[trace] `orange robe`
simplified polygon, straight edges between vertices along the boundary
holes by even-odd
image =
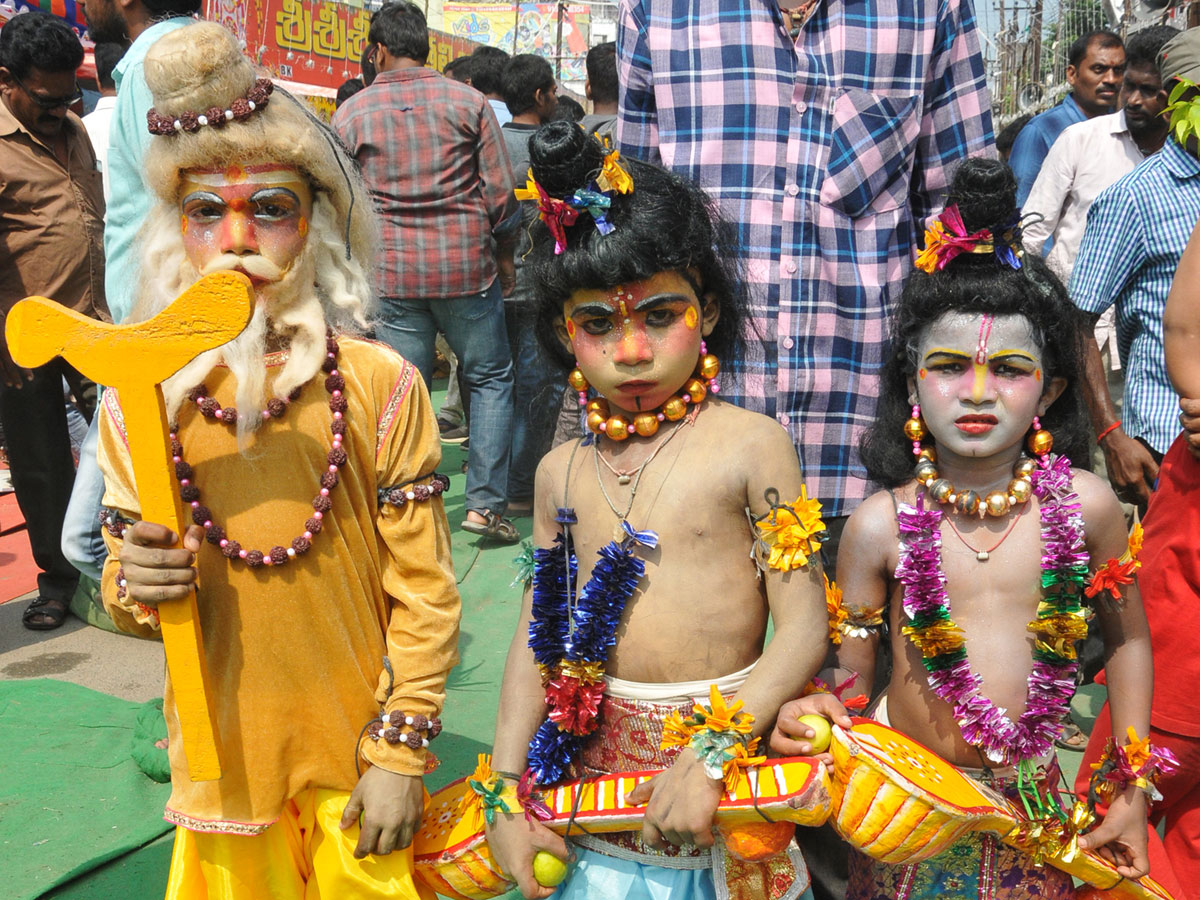
[[[171,683],[166,680],[164,709],[168,727],[173,789],[164,818],[189,830],[258,835],[276,820],[288,801],[311,787],[350,791],[356,783],[356,749],[370,763],[399,774],[420,775],[434,762],[429,752],[359,737],[362,730],[381,710],[438,716],[443,705],[446,676],[456,662],[460,603],[452,568],[448,527],[440,496],[395,506],[377,501],[379,488],[428,482],[441,458],[439,434],[427,390],[413,366],[382,345],[341,336],[338,369],[345,379],[347,460],[312,548],[282,567],[249,568],[206,542],[198,555],[199,610],[225,772],[219,781],[192,783],[187,776]],[[230,537],[249,550],[285,546],[304,532],[331,444],[329,398],[322,373],[308,383],[282,418],[265,421],[240,454],[234,427],[204,417],[190,400],[180,410],[178,435],[204,504]],[[107,391],[102,409],[99,461],[106,480],[105,505],[136,521],[138,504],[117,392]],[[116,590],[120,541],[106,533],[109,551],[102,586],[105,605],[120,628],[149,638],[157,630],[152,618]],[[209,394],[223,406],[234,406],[235,382],[228,370],[219,366],[205,380]],[[281,356],[268,357],[268,396]]]

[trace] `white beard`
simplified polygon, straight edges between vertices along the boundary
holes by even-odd
[[[326,352],[326,333],[331,323],[337,332],[355,334],[369,328],[373,302],[369,281],[359,259],[346,261],[332,205],[320,194],[314,202],[310,239],[285,273],[262,257],[221,256],[206,267],[208,272],[239,267],[273,281],[258,289],[255,312],[245,331],[228,344],[200,355],[162,384],[169,420],[175,421],[188,392],[200,384],[218,364],[226,363],[236,381],[237,430],[240,449],[245,450],[248,438],[259,426],[267,402],[265,357],[269,345],[287,347],[288,356],[274,378],[271,395],[281,400],[319,374]],[[161,310],[201,277],[186,256],[178,222],[178,209],[159,203],[147,218],[139,237],[144,246],[138,301],[128,321],[145,321]]]
[[[269,399],[266,388],[268,340],[287,347],[287,357],[274,379],[271,396],[283,400],[295,389],[305,384],[319,372],[325,357],[326,325],[323,306],[314,284],[315,260],[307,247],[282,276],[258,290],[255,309],[249,324],[237,338],[218,348],[203,353],[162,384],[170,420],[174,420],[187,394],[221,363],[228,367],[236,382],[237,434],[240,448],[245,449],[247,438],[264,422],[261,415]],[[198,272],[186,261],[180,266],[181,290],[207,273],[231,269],[236,265],[254,274],[272,277],[279,270],[262,257],[223,257],[212,260],[204,272]]]

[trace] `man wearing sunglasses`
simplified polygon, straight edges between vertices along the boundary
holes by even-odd
[[[108,319],[104,297],[103,212],[102,182],[95,155],[81,121],[67,108],[81,97],[74,75],[83,58],[83,47],[67,24],[47,13],[30,12],[12,19],[0,32],[0,317],[25,295],[44,295],[87,315]],[[80,396],[81,376],[59,359],[31,371],[16,367],[0,334],[0,423],[4,431],[14,488],[26,522],[34,558],[39,570],[39,596],[24,613],[23,622],[29,629],[46,630],[61,626],[79,577],[60,549],[60,535],[75,473],[63,400],[64,376]]]

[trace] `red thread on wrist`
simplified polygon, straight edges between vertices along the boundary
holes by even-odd
[[[1107,436],[1122,425],[1121,419],[1116,421],[1097,435],[1096,440],[1098,444]]]

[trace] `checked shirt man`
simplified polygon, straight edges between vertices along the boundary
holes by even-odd
[[[847,516],[870,490],[856,450],[859,435],[874,418],[877,378],[894,301],[910,268],[923,220],[942,209],[952,169],[965,156],[992,153],[992,121],[972,7],[962,0],[815,0],[786,13],[776,0],[750,0],[735,4],[709,0],[621,0],[617,43],[621,92],[616,139],[620,152],[661,163],[702,184],[738,229],[753,309],[748,355],[734,362],[732,400],[776,418],[792,434],[809,485],[829,516]]]

